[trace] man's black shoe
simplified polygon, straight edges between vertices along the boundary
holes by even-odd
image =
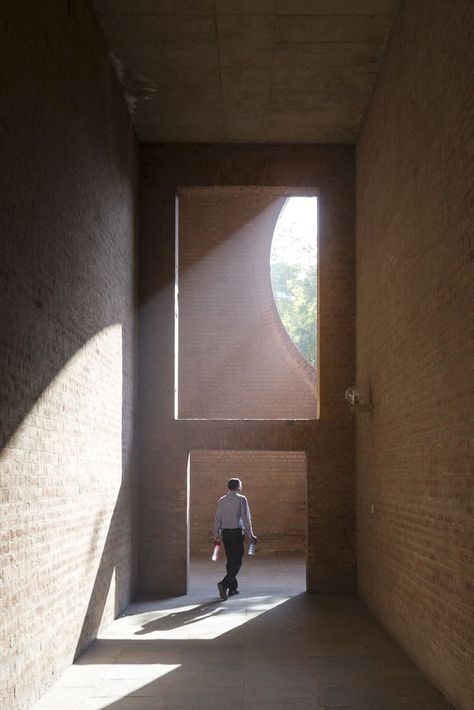
[[[232,596],[240,594],[238,589],[235,590],[231,590],[228,592],[228,596]]]
[[[224,586],[222,582],[218,582],[217,585],[219,592],[220,597],[222,600],[226,600],[227,598],[227,593]]]

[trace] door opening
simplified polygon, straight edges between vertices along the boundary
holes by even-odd
[[[248,540],[245,541],[245,552],[242,569],[238,577],[250,590],[256,579],[252,579],[252,575],[262,575],[261,565],[273,566],[273,571],[268,580],[269,590],[275,584],[274,573],[291,575],[291,585],[300,585],[303,592],[306,587],[307,472],[306,452],[301,451],[219,450],[196,450],[189,453],[189,548],[191,565],[190,588],[198,584],[205,584],[205,579],[193,579],[193,570],[198,569],[209,577],[209,584],[211,588],[225,567],[225,552],[221,549],[221,559],[217,565],[211,562],[213,529],[217,500],[227,492],[227,482],[231,477],[240,478],[243,483],[243,494],[247,497],[251,513],[254,532],[258,539],[256,556],[248,559]]]

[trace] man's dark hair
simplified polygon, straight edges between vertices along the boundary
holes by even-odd
[[[240,479],[236,478],[230,478],[228,482],[228,486],[229,490],[236,490],[240,487],[241,483]]]

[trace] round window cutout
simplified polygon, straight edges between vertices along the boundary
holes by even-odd
[[[288,197],[282,209],[274,229],[270,260],[271,280],[273,293],[277,309],[282,322],[291,339],[300,352],[312,366],[316,368],[317,308],[317,197]]]

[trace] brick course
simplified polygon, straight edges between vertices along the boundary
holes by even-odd
[[[216,187],[182,188],[178,195],[179,305],[179,378],[178,387],[179,417],[222,419],[313,419],[317,417],[317,373],[300,353],[289,336],[279,317],[272,292],[270,272],[270,255],[274,229],[287,197],[307,192],[293,188],[224,186]]]
[[[474,708],[474,561],[473,466],[474,300],[472,214],[473,161],[472,156],[474,95],[472,77],[473,6],[467,2],[423,2],[403,4],[358,146],[357,197],[357,381],[366,395],[370,393],[375,407],[371,415],[359,415],[357,431],[358,509],[358,589],[378,616],[424,670],[460,710]]]
[[[185,593],[187,581],[187,463],[190,450],[249,450],[306,452],[308,469],[308,590],[321,592],[354,590],[353,466],[354,422],[344,398],[344,390],[354,380],[354,236],[353,149],[339,146],[234,146],[142,145],[139,154],[141,222],[139,253],[139,401],[137,440],[140,474],[140,511],[139,586],[142,593],[168,595]],[[175,196],[179,187],[220,186],[317,186],[318,194],[320,279],[320,418],[316,421],[208,421],[174,420],[174,290]]]
[[[87,2],[5,3],[1,10],[4,47],[2,101],[8,110],[3,116],[1,213],[2,219],[0,274],[2,290],[0,313],[0,433],[0,586],[0,705],[3,710],[27,709],[130,600],[133,580],[131,480],[133,373],[135,142],[113,70]]]

